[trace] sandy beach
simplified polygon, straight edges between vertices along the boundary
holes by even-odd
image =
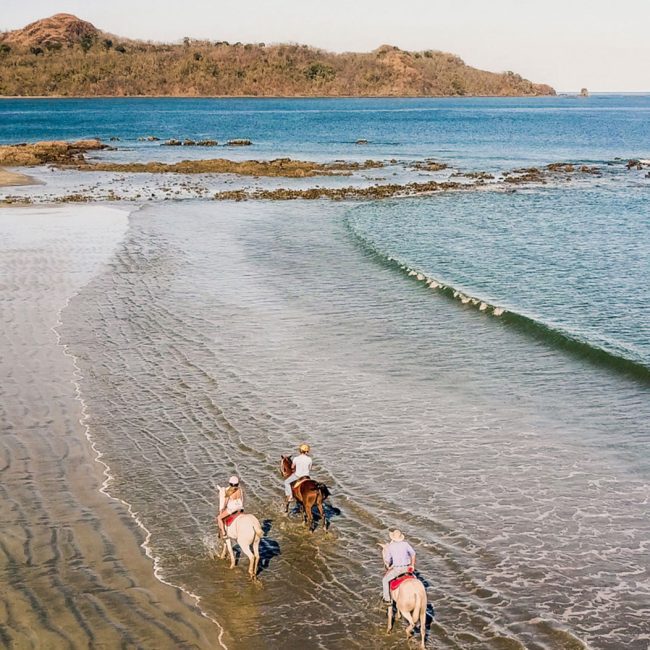
[[[87,207],[3,209],[0,213],[0,300],[3,330],[11,345],[3,346],[0,365],[3,382],[3,434],[0,440],[1,491],[0,512],[3,528],[0,568],[3,588],[0,600],[0,639],[5,647],[24,648],[139,647],[218,648],[225,640],[218,625],[201,615],[192,597],[155,579],[152,562],[145,554],[146,533],[133,519],[126,506],[103,493],[104,469],[86,436],[84,405],[77,392],[75,360],[60,343],[57,328],[68,301],[105,262],[127,227],[127,212],[108,208]]]
[[[0,187],[24,186],[37,184],[38,182],[32,177],[28,175],[0,168]]]

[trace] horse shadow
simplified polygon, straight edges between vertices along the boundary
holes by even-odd
[[[281,554],[281,549],[279,543],[269,537],[269,534],[273,525],[273,519],[264,519],[261,524],[263,535],[262,539],[260,541],[260,559],[258,567],[258,574],[269,568],[271,560]]]
[[[323,505],[325,524],[325,530],[329,530],[331,523],[331,519],[342,515],[342,511],[338,508],[324,501]],[[315,505],[312,509],[312,524],[310,532],[317,530],[322,523],[322,519]],[[304,507],[299,502],[295,502],[286,514],[291,515],[299,514],[304,518]]]

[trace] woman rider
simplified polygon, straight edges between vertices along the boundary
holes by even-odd
[[[225,500],[224,507],[218,515],[217,520],[221,537],[225,537],[225,527],[224,520],[231,515],[239,511],[243,511],[244,505],[244,498],[243,491],[240,485],[239,479],[235,474],[229,478],[229,486],[225,493]]]

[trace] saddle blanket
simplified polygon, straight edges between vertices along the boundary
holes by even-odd
[[[415,579],[415,575],[411,572],[408,572],[390,581],[389,585],[391,592],[395,590],[406,580],[411,579]]]
[[[225,518],[224,523],[226,527],[230,526],[239,515],[243,514],[243,510],[240,510],[236,512]]]

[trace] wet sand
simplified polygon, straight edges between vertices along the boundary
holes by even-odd
[[[22,186],[39,184],[33,177],[32,177],[25,174],[9,171],[0,167],[0,187]]]
[[[136,522],[124,504],[102,493],[104,466],[97,462],[84,426],[85,408],[77,393],[75,360],[60,343],[57,328],[68,301],[106,262],[127,227],[127,212],[95,206],[48,209],[5,209],[0,212],[0,310],[5,341],[0,354],[2,433],[0,440],[0,519],[3,523],[0,536],[0,645],[11,648],[219,648],[231,641],[215,622],[202,615],[192,597],[156,579],[152,560],[145,555],[146,532]]]

